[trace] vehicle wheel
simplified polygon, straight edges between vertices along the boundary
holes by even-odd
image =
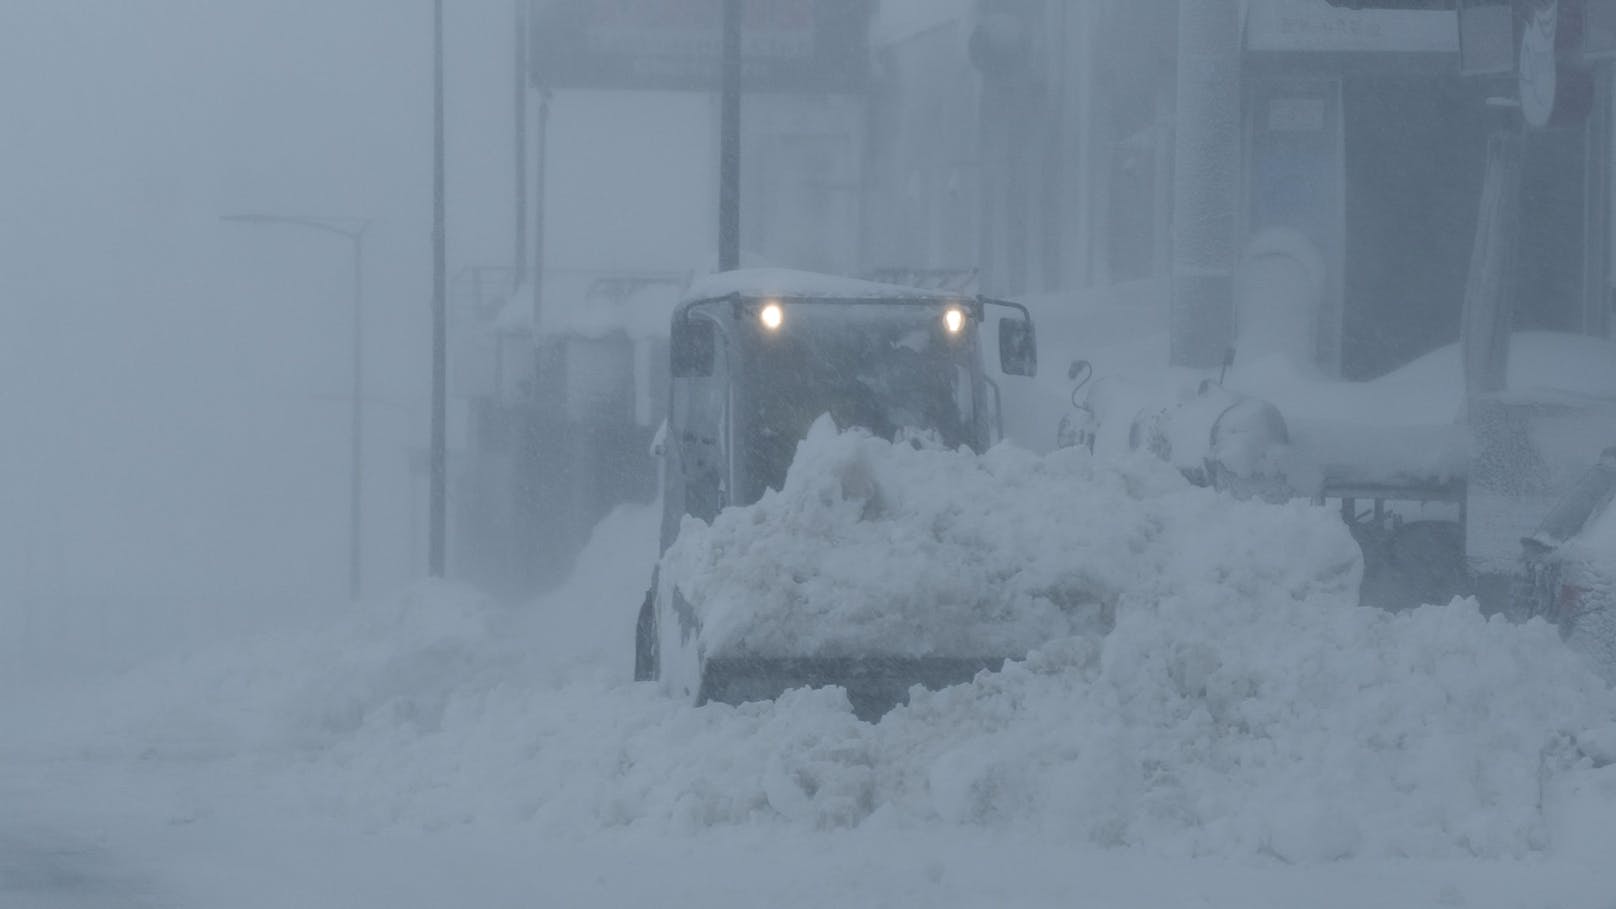
[[[653,681],[659,676],[657,631],[654,607],[654,588],[647,591],[636,623],[634,681]]]
[[[1469,593],[1464,557],[1463,529],[1455,522],[1429,520],[1411,522],[1403,526],[1394,541],[1400,568],[1404,576],[1410,579],[1422,602],[1443,605],[1458,597]]]
[[[1365,570],[1362,592],[1362,601],[1392,611],[1401,611],[1427,604],[1441,605],[1470,592],[1464,567],[1462,530],[1456,523],[1443,521],[1415,521],[1404,524],[1386,536],[1375,533],[1355,534],[1364,550]]]

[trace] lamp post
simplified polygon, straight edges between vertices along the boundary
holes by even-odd
[[[434,267],[434,289],[432,305],[432,373],[429,490],[429,575],[434,578],[446,578],[447,546],[447,434],[446,430],[447,408],[447,260],[446,239],[444,45],[444,0],[433,0],[433,212],[432,240]]]
[[[740,268],[740,193],[741,137],[740,133],[742,81],[742,6],[740,0],[724,0],[722,8],[722,33],[720,139],[719,236],[719,271],[729,271]]]
[[[350,242],[352,254],[352,346],[349,532],[349,594],[356,600],[362,591],[362,558],[361,553],[363,452],[363,240],[370,223],[369,219],[257,213],[241,213],[221,216],[224,221],[245,223],[289,225],[317,230],[342,236]]]

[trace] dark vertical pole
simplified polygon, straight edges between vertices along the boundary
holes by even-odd
[[[740,223],[739,200],[740,194],[741,42],[741,0],[723,0],[723,47],[721,101],[719,251],[719,270],[726,271],[737,269],[740,264]]]
[[[1207,369],[1217,368],[1235,339],[1233,311],[1233,272],[1239,253],[1241,218],[1240,178],[1242,159],[1241,110],[1241,4],[1234,0],[1180,0],[1178,12],[1178,47],[1173,198],[1173,262],[1169,352],[1171,365]]]
[[[539,104],[536,137],[535,183],[532,252],[533,289],[532,294],[532,317],[536,342],[543,299],[542,281],[545,265],[545,242],[546,220],[545,215],[549,104],[551,96],[549,90],[541,87],[539,91]]]
[[[446,482],[447,460],[446,409],[446,305],[447,289],[446,268],[444,67],[443,0],[434,0],[434,78],[434,158],[433,181],[434,220],[433,231],[434,275],[431,416],[429,516],[429,575],[441,579],[446,573]]]
[[[363,243],[365,226],[361,225],[351,236],[353,269],[352,334],[352,372],[350,494],[350,557],[349,574],[350,598],[357,600],[362,592],[362,548],[363,428]]]
[[[528,0],[514,0],[514,81],[513,85],[514,141],[514,197],[515,209],[514,242],[514,275],[513,286],[521,283],[526,277],[528,246],[527,228],[528,222],[527,150],[528,124]]]

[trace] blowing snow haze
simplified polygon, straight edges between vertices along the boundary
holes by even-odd
[[[0,0],[0,909],[499,906],[1395,906],[1616,908],[1616,278],[1616,0],[444,0],[448,570],[430,578],[435,0]]]
[[[358,213],[378,219],[371,276],[372,388],[407,405],[419,394],[399,367],[420,347],[422,229],[426,81],[412,61],[427,45],[419,23],[400,22],[392,3],[9,3],[0,11],[6,136],[4,148],[4,403],[14,428],[7,433],[3,578],[8,604],[33,603],[43,623],[51,612],[172,610],[249,615],[279,602],[329,599],[341,586],[345,491],[346,249],[322,237],[222,224],[219,215],[244,209]],[[406,488],[399,448],[415,434],[408,414],[374,407],[376,578],[400,578],[404,567],[397,503]],[[124,614],[119,634],[141,634],[146,621]]]
[[[0,96],[7,126],[0,148],[3,319],[0,396],[9,425],[2,448],[0,591],[9,611],[30,602],[38,623],[74,610],[91,626],[112,612],[121,634],[146,635],[135,611],[182,612],[182,624],[339,600],[346,588],[349,352],[349,251],[341,238],[281,226],[222,223],[220,216],[244,211],[372,218],[366,242],[367,463],[365,545],[367,587],[383,591],[419,574],[410,510],[425,511],[419,482],[409,474],[409,453],[426,442],[430,268],[431,9],[388,1],[139,2],[8,2],[0,12]],[[506,261],[509,256],[509,54],[509,3],[451,2],[447,21],[451,255],[458,262]],[[575,128],[555,142],[556,211],[587,211],[596,168],[648,175],[636,193],[655,198],[654,170],[636,166],[628,134],[580,147]],[[581,239],[555,231],[555,256],[605,265],[662,235],[694,236],[675,204],[641,218],[642,232],[605,230],[580,217]],[[670,254],[680,265],[700,257],[698,248]]]

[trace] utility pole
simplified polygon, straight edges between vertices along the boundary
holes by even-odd
[[[742,9],[741,0],[723,0],[722,73],[720,131],[719,271],[730,271],[740,267],[740,137],[742,61],[741,22]]]
[[[534,176],[535,188],[532,251],[532,320],[535,345],[537,342],[543,298],[542,280],[545,268],[546,188],[549,105],[552,92],[541,86],[539,90],[539,102],[536,141],[537,151]]]
[[[1200,368],[1216,368],[1234,342],[1233,271],[1239,254],[1241,149],[1240,78],[1241,38],[1239,0],[1180,0],[1178,27],[1177,102],[1173,192],[1174,208],[1172,295],[1170,318],[1170,360],[1173,365]]]
[[[433,143],[433,245],[434,271],[431,413],[429,484],[429,575],[438,579],[446,576],[446,484],[447,462],[446,408],[447,350],[447,285],[445,191],[444,53],[443,0],[434,0],[433,67],[434,134]]]
[[[349,555],[349,592],[351,600],[358,600],[362,592],[362,507],[363,461],[363,242],[365,226],[350,235],[352,246],[352,284],[351,375],[352,397],[350,410],[351,434],[350,454]]]
[[[527,233],[528,217],[527,157],[528,119],[528,0],[513,0],[514,10],[513,100],[514,108],[514,202],[515,211],[514,240],[514,268],[513,287],[519,285],[526,277],[528,244]]]

